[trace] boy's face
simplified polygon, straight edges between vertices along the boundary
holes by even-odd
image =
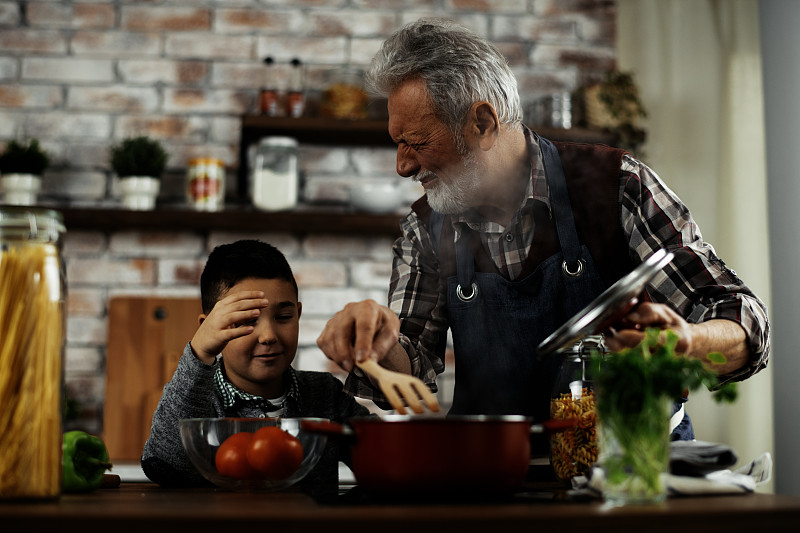
[[[231,340],[223,350],[224,364],[228,379],[236,386],[246,392],[270,398],[274,398],[283,394],[283,376],[295,357],[298,344],[299,320],[302,305],[298,301],[291,283],[281,279],[248,278],[239,282],[221,297],[240,291],[263,291],[265,299],[269,302],[257,318],[252,319],[250,323],[255,329],[251,334]]]

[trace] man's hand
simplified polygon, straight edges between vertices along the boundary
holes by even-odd
[[[248,335],[254,331],[254,324],[261,313],[261,309],[268,306],[268,300],[264,300],[264,293],[260,291],[244,291],[230,294],[218,301],[208,315],[200,315],[199,320],[200,324],[190,343],[193,350],[198,359],[207,364],[213,364],[216,357],[231,340]]]
[[[379,304],[373,300],[365,300],[360,302],[349,303],[329,320],[318,339],[317,344],[326,356],[348,372],[352,370],[355,361],[362,361],[369,358],[381,361],[398,345],[399,331],[399,320],[396,314],[387,307]]]
[[[741,325],[729,320],[717,319],[695,324],[689,323],[667,305],[645,302],[633,309],[618,325],[605,332],[605,344],[610,351],[617,351],[638,345],[644,338],[644,330],[649,327],[656,327],[662,330],[672,330],[680,337],[675,351],[688,357],[701,359],[719,374],[726,374],[742,368],[748,362],[749,354],[745,332]],[[713,352],[721,352],[726,358],[726,364],[712,364],[706,356]]]
[[[612,351],[618,351],[638,345],[645,337],[645,330],[649,327],[656,327],[664,330],[669,329],[675,332],[680,338],[676,347],[676,353],[688,354],[692,352],[692,333],[691,325],[669,307],[663,304],[644,302],[637,306],[605,335],[605,345]]]

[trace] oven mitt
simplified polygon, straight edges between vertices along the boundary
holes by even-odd
[[[732,467],[739,460],[736,453],[729,445],[700,441],[672,441],[670,448],[670,473],[679,476],[704,476],[708,473]]]

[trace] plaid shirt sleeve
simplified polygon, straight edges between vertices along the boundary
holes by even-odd
[[[714,248],[704,240],[688,209],[650,168],[627,155],[622,164],[623,179],[621,187],[622,225],[629,240],[630,252],[635,262],[641,262],[660,247],[675,253],[675,257],[647,288],[651,301],[668,304],[691,323],[699,323],[714,319],[727,319],[739,323],[746,331],[750,354],[750,363],[738,371],[720,377],[722,382],[743,380],[766,367],[769,354],[769,324],[766,306],[716,254]]]
[[[436,376],[444,370],[444,357],[447,341],[448,325],[443,312],[445,299],[444,289],[439,283],[438,260],[433,250],[433,244],[426,225],[413,212],[401,223],[402,235],[393,245],[393,264],[388,301],[388,305],[399,317],[401,322],[400,343],[409,354],[413,375],[419,378],[435,392],[437,391]],[[381,408],[390,408],[383,395],[357,367],[347,378],[345,391],[373,401]]]

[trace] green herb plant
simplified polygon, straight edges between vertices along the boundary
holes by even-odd
[[[713,398],[719,402],[734,402],[738,393],[734,383],[719,384],[717,374],[697,359],[692,359],[676,354],[675,349],[680,337],[672,331],[663,332],[654,327],[645,331],[645,338],[638,346],[603,355],[596,351],[591,357],[590,371],[597,393],[597,414],[601,431],[601,461],[609,490],[629,491],[635,499],[647,500],[666,494],[660,478],[669,461],[669,407],[672,402],[684,395],[686,390],[695,390],[703,386],[713,391]],[[716,352],[706,356],[712,364],[725,363],[725,356]],[[618,448],[612,454],[603,449],[603,442],[608,447],[612,446],[607,436],[612,434]]]
[[[29,174],[41,176],[49,164],[50,160],[48,155],[41,147],[37,139],[30,139],[27,143],[14,140],[10,141],[0,156],[0,173],[5,174]]]
[[[110,148],[110,162],[112,168],[120,178],[132,176],[146,176],[159,179],[164,171],[168,158],[168,154],[159,142],[147,136],[139,136],[125,139]]]

